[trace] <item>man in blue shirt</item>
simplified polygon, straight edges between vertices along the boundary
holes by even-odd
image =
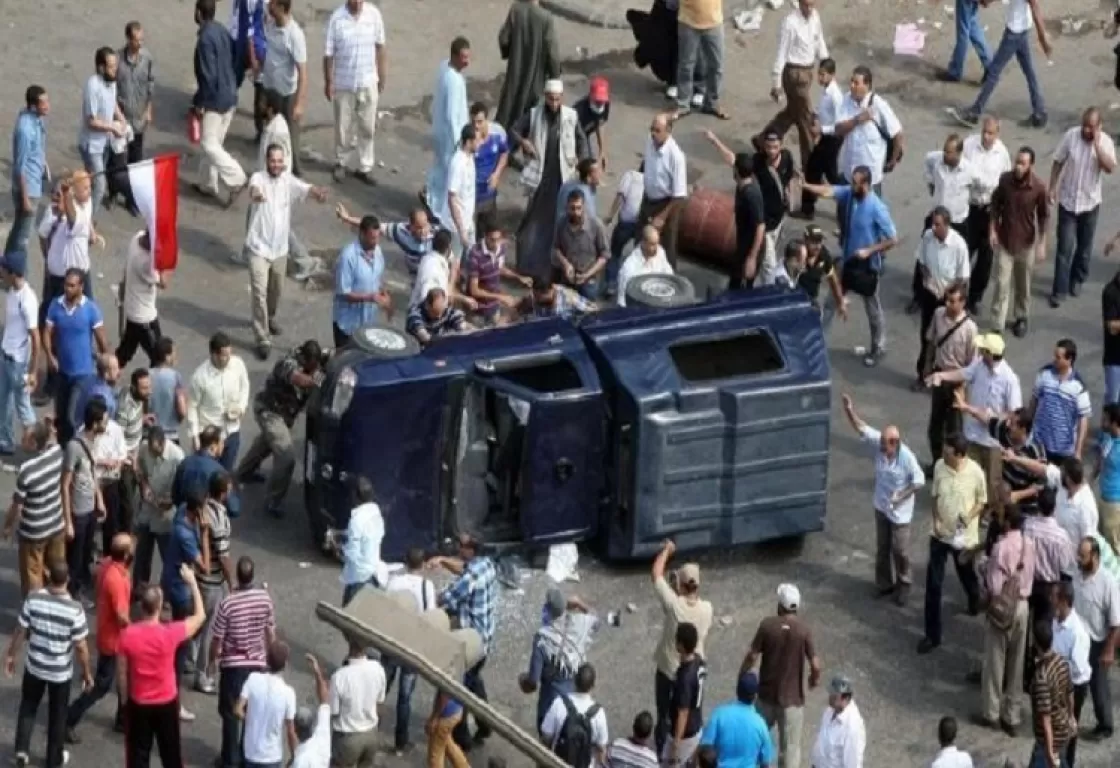
[[[170,606],[172,621],[184,620],[192,614],[194,610],[191,587],[184,580],[179,569],[184,564],[195,567],[196,572],[208,573],[210,566],[210,554],[202,543],[208,541],[207,518],[205,514],[206,493],[191,492],[187,495],[186,502],[179,507],[174,517],[163,564],[161,587]],[[176,667],[179,674],[191,674],[188,665],[196,648],[196,643],[186,642],[179,646],[176,657]]]
[[[489,214],[494,214],[497,210],[497,192],[501,177],[508,164],[509,154],[509,146],[508,137],[504,128],[488,119],[488,108],[485,103],[477,102],[471,106],[470,116],[479,140],[474,157],[476,176],[476,189],[475,206],[476,232],[480,238],[484,233],[478,224]]]
[[[41,336],[50,371],[57,374],[54,396],[56,422],[60,444],[64,444],[74,435],[68,413],[73,394],[83,379],[95,374],[94,353],[106,354],[109,350],[105,333],[102,313],[96,302],[83,295],[83,271],[71,267],[64,277],[63,295],[54,299],[48,308],[45,333]]]
[[[846,299],[839,308],[831,302],[826,306],[824,322],[827,327],[834,313],[838,311],[846,319],[847,295],[850,291],[862,297],[868,318],[871,342],[863,361],[866,367],[875,367],[885,352],[885,319],[879,295],[879,279],[882,272],[884,254],[898,243],[897,232],[886,203],[872,190],[872,175],[868,166],[857,166],[852,173],[851,186],[816,185],[803,182],[801,188],[821,197],[835,198],[837,204],[841,233],[841,287]]]
[[[212,425],[201,430],[198,437],[199,449],[196,453],[183,459],[176,472],[171,491],[172,503],[178,507],[184,504],[194,495],[201,495],[205,497],[208,493],[214,476],[227,473],[220,461],[223,448],[223,436],[220,428]],[[239,498],[235,489],[231,488],[225,504],[229,518],[236,519],[240,513]]]
[[[4,256],[12,251],[25,251],[33,226],[37,204],[42,195],[44,181],[50,177],[46,160],[46,127],[44,119],[49,112],[49,100],[45,89],[37,85],[30,85],[25,92],[26,108],[20,114],[13,129],[12,148],[12,191],[14,219],[4,247]]]
[[[776,756],[769,730],[754,704],[759,690],[759,679],[755,673],[749,672],[740,677],[737,687],[737,699],[720,705],[712,712],[703,731],[700,743],[702,747],[712,747],[717,755],[717,763],[720,768],[767,768],[776,765]]]
[[[577,163],[578,179],[574,179],[562,185],[558,193],[557,200],[556,222],[558,227],[567,215],[567,203],[569,194],[575,190],[583,192],[584,206],[584,216],[597,219],[597,211],[596,192],[601,179],[601,167],[597,160],[590,158],[584,158]]]
[[[94,397],[99,397],[106,403],[109,419],[117,419],[118,403],[116,392],[117,386],[120,376],[120,366],[115,354],[100,354],[96,360],[96,376],[88,376],[80,380],[71,398],[69,409],[69,416],[71,427],[75,431],[82,425],[86,406]]]
[[[381,233],[381,224],[376,216],[366,215],[360,220],[358,238],[342,250],[335,273],[335,292],[333,310],[333,340],[336,348],[344,347],[359,328],[375,324],[379,307],[389,311],[391,305],[389,293],[381,289],[385,263],[379,244]]]

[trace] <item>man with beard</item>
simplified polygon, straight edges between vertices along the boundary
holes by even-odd
[[[1045,186],[1034,172],[1035,153],[1029,146],[1022,146],[1016,155],[1012,171],[1003,174],[992,196],[990,235],[991,243],[998,256],[995,295],[992,300],[990,327],[1000,332],[1005,326],[1011,301],[1012,331],[1017,337],[1023,338],[1028,330],[1031,292],[1030,287],[1033,265],[1046,259],[1046,229],[1050,214],[1050,204]]]
[[[552,16],[540,7],[539,0],[515,0],[499,33],[499,45],[502,58],[508,62],[495,119],[498,124],[507,127],[517,122],[536,105],[546,82],[560,77],[560,60]]]
[[[1057,203],[1057,243],[1054,278],[1050,299],[1050,307],[1057,308],[1066,295],[1078,297],[1082,284],[1087,280],[1089,264],[1101,201],[1101,174],[1111,174],[1118,164],[1113,139],[1102,129],[1100,111],[1091,107],[1083,113],[1080,127],[1067,130],[1055,152],[1050,178],[1049,193],[1051,205]]]
[[[132,372],[128,388],[123,391],[119,401],[116,419],[122,430],[125,446],[129,459],[121,468],[121,519],[123,530],[132,532],[133,524],[140,500],[136,469],[140,447],[146,426],[152,419],[149,415],[149,399],[151,395],[151,377],[148,369],[140,368]]]
[[[1087,740],[1099,741],[1111,738],[1114,731],[1114,724],[1109,673],[1113,665],[1116,645],[1120,635],[1120,588],[1115,580],[1102,566],[1102,551],[1098,538],[1088,536],[1079,542],[1078,556],[1079,572],[1073,579],[1074,600],[1073,606],[1078,615],[1084,622],[1090,638],[1089,663],[1091,673],[1089,688],[1097,726],[1086,736]]]
[[[426,207],[433,211],[443,210],[448,190],[448,174],[451,161],[457,149],[463,127],[471,123],[468,107],[466,82],[463,72],[470,63],[471,51],[469,42],[464,37],[457,37],[451,44],[450,57],[441,63],[434,91],[431,112],[433,159],[427,174],[424,194]]]
[[[273,22],[265,27],[267,55],[260,70],[260,85],[266,91],[271,91],[279,96],[279,113],[284,116],[291,135],[290,169],[293,175],[300,176],[300,126],[305,110],[307,94],[307,51],[305,35],[300,25],[291,16],[291,0],[272,0],[268,5],[268,12]],[[259,112],[259,98],[255,112]]]
[[[33,230],[40,198],[49,183],[50,173],[46,157],[47,143],[45,118],[50,110],[50,101],[44,87],[37,85],[30,85],[25,92],[26,107],[18,116],[13,129],[11,171],[14,209],[12,225],[4,245],[3,254],[25,250]]]
[[[245,247],[249,254],[249,265],[252,309],[252,326],[256,341],[258,358],[266,361],[271,351],[271,337],[281,332],[274,320],[281,295],[290,243],[292,204],[310,197],[320,203],[325,202],[327,194],[325,189],[313,186],[293,176],[287,168],[282,148],[274,145],[268,148],[267,171],[254,173],[249,183],[252,206],[250,211]]]
[[[544,84],[544,102],[518,118],[510,128],[511,144],[518,145],[528,160],[521,174],[521,183],[533,192],[517,232],[517,248],[520,271],[536,279],[542,278],[551,272],[551,246],[555,234],[557,202],[560,188],[576,176],[578,160],[589,156],[588,143],[576,112],[563,104],[563,82],[554,78]]]
[[[574,189],[567,196],[567,217],[558,228],[553,251],[554,267],[562,276],[564,282],[590,302],[599,299],[602,286],[601,276],[609,258],[608,243],[604,227],[599,220],[585,211],[586,204],[583,192]]]
[[[223,467],[230,472],[234,470],[240,446],[241,422],[249,403],[250,384],[244,361],[232,352],[232,339],[223,332],[217,332],[209,340],[209,359],[196,369],[190,379],[186,423],[189,440],[186,444],[193,449],[197,447],[198,437],[202,430],[211,426],[219,427],[224,435],[223,448],[220,460]]]
[[[92,212],[95,217],[105,196],[107,186],[106,167],[106,154],[110,137],[122,137],[125,133],[123,126],[125,121],[118,104],[116,84],[118,61],[117,53],[110,47],[105,46],[98,49],[95,55],[96,74],[89,76],[83,91],[83,112],[78,141],[78,147],[85,169],[92,176],[93,186]]]

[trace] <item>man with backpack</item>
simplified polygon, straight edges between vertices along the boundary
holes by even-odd
[[[608,734],[606,715],[601,706],[592,699],[591,692],[594,686],[596,675],[594,667],[587,662],[579,667],[575,677],[575,691],[571,694],[561,694],[553,701],[540,726],[542,743],[551,748],[558,757],[573,768],[590,768],[593,764],[600,765],[605,762]]]
[[[522,691],[527,694],[538,691],[537,715],[536,720],[539,729],[556,696],[573,693],[575,675],[585,660],[593,635],[599,624],[599,620],[582,600],[575,596],[567,599],[558,588],[548,590],[545,604],[546,622],[534,636],[528,672],[520,676],[519,683]]]

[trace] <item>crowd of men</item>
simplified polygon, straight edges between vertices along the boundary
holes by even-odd
[[[30,85],[13,135],[13,224],[0,266],[7,301],[0,364],[0,455],[20,454],[16,490],[3,531],[17,538],[23,607],[5,659],[9,675],[26,648],[15,748],[16,765],[28,765],[36,712],[46,696],[48,768],[66,764],[85,713],[113,692],[129,765],[182,765],[183,684],[216,698],[223,729],[216,765],[368,766],[379,749],[380,706],[396,682],[395,752],[408,752],[415,672],[350,640],[347,661],[328,678],[310,655],[319,709],[298,708],[270,593],[249,557],[235,557],[230,543],[244,484],[267,481],[265,509],[281,516],[295,465],[292,429],[332,354],[312,339],[278,362],[256,395],[226,333],[210,338],[208,359],[184,377],[175,343],[160,330],[158,299],[172,275],[153,270],[151,233],[142,229],[129,240],[119,298],[121,342],[111,350],[90,277],[98,213],[118,203],[137,214],[126,166],[142,160],[153,108],[154,66],[140,22],[130,22],[121,48],[101,47],[83,93],[78,147],[85,169],[53,180],[46,159],[47,90]],[[1116,168],[1116,151],[1094,108],[1061,137],[1047,183],[1037,175],[1031,146],[1009,153],[984,106],[1013,54],[1027,73],[1034,128],[1048,122],[1030,56],[1030,30],[1050,50],[1037,0],[1009,0],[1001,47],[990,59],[970,0],[960,0],[957,49],[943,79],[960,80],[968,39],[976,43],[986,74],[976,104],[955,113],[974,135],[952,135],[921,160],[931,199],[914,263],[912,309],[921,315],[914,390],[929,393],[928,463],[894,426],[874,429],[844,396],[846,418],[873,449],[877,592],[904,606],[911,594],[910,540],[916,507],[931,507],[921,654],[936,653],[945,641],[942,602],[946,563],[951,557],[972,614],[985,616],[978,723],[1015,735],[1024,692],[1031,698],[1034,766],[1074,765],[1083,705],[1091,698],[1096,725],[1083,738],[1109,740],[1114,728],[1108,677],[1120,633],[1120,398],[1120,275],[1103,289],[1106,390],[1098,435],[1074,340],[1061,339],[1024,400],[1019,378],[1004,359],[1006,330],[1021,338],[1031,329],[1030,273],[1047,256],[1047,227],[1058,222],[1051,307],[1079,294],[1088,277],[1103,175]],[[400,223],[336,208],[339,220],[358,231],[334,266],[333,347],[391,314],[382,240],[402,252],[412,282],[405,328],[424,347],[447,335],[542,316],[577,316],[611,301],[626,305],[628,283],[640,274],[671,274],[689,189],[687,159],[672,133],[694,108],[722,120],[723,16],[721,0],[657,0],[639,38],[672,37],[671,62],[650,61],[674,106],[652,119],[639,167],[623,171],[610,209],[601,214],[596,194],[607,159],[610,84],[595,76],[584,98],[565,104],[552,18],[535,0],[515,0],[498,38],[509,68],[497,109],[468,99],[469,40],[456,37],[439,68],[432,107],[433,158],[415,209]],[[854,67],[844,93],[813,0],[801,0],[782,21],[771,96],[786,104],[741,153],[705,133],[734,174],[735,263],[729,289],[771,286],[808,293],[827,325],[859,295],[869,320],[870,344],[858,352],[872,368],[888,350],[879,277],[900,236],[883,194],[884,176],[905,158],[904,126],[864,65]],[[611,740],[588,654],[600,619],[584,600],[550,590],[519,687],[537,698],[535,723],[541,740],[571,766],[801,766],[806,698],[825,674],[793,583],[778,588],[776,614],[761,621],[738,673],[735,699],[711,708],[705,700],[705,643],[714,615],[693,562],[669,569],[675,545],[666,541],[650,572],[665,623],[654,654],[653,708],[635,715],[630,735]],[[269,359],[285,277],[308,278],[317,268],[291,227],[292,204],[330,195],[300,178],[300,127],[310,95],[306,37],[287,0],[234,0],[228,26],[216,21],[216,0],[196,0],[195,99],[204,167],[195,191],[232,206],[248,191],[246,237],[237,259],[248,267],[255,352]],[[392,574],[380,558],[385,526],[372,484],[359,477],[349,527],[340,541],[345,605],[364,587],[408,593],[420,612],[438,606],[480,635],[484,651],[462,683],[485,700],[483,674],[496,626],[497,568],[477,535],[462,535],[457,556],[428,558],[418,549]],[[383,16],[371,1],[346,0],[326,24],[323,93],[334,109],[333,179],[375,184],[377,105],[389,71]],[[817,768],[860,768],[867,733],[850,679],[833,674],[809,763]],[[425,720],[429,766],[468,765],[464,753],[491,737],[484,723],[471,734],[463,704],[440,692]],[[244,80],[252,81],[259,156],[249,172],[223,147]],[[511,168],[530,195],[516,233],[504,233],[496,216],[500,183]],[[814,220],[821,197],[836,201],[840,248],[832,255],[817,223],[789,238],[788,219]],[[972,765],[956,745],[957,721],[948,716],[939,723],[937,767]],[[41,295],[27,282],[29,241],[35,231],[46,264]],[[260,434],[244,453],[239,438],[250,406]],[[798,129],[799,163],[783,144],[790,127]],[[91,659],[87,611],[96,616],[97,659]],[[438,592],[429,576],[449,571],[451,584]],[[149,361],[120,381],[139,349]],[[507,255],[506,234],[516,238],[516,265]]]

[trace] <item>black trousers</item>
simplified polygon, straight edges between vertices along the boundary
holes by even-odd
[[[1033,628],[1035,622],[1041,620],[1046,621],[1051,619],[1053,612],[1050,596],[1053,589],[1059,582],[1051,582],[1035,580],[1032,585],[1032,590],[1028,603],[1029,613],[1027,626]],[[1027,635],[1024,663],[1023,690],[1029,696],[1035,668],[1035,656],[1033,631],[1029,631]]]
[[[842,143],[840,139],[834,135],[822,135],[810,153],[805,171],[805,178],[808,183],[815,184],[820,184],[825,181],[832,185],[840,184],[841,178],[837,170],[837,160]],[[810,216],[814,214],[817,200],[817,196],[810,192],[803,190],[801,196],[801,210],[803,214]]]
[[[1074,685],[1074,734],[1067,747],[1066,757],[1070,768],[1075,765],[1076,753],[1078,738],[1077,734],[1078,730],[1077,725],[1080,721],[1080,717],[1085,701],[1089,694],[1089,683],[1084,683],[1079,685]]]
[[[655,728],[655,739],[658,755],[662,754],[664,746],[670,736],[673,714],[671,710],[674,685],[674,681],[659,670],[655,674],[655,709],[656,713]]]
[[[127,147],[125,152],[115,153],[110,151],[106,153],[106,182],[107,196],[111,199],[121,196],[130,208],[135,208],[135,203],[128,172],[129,157]]]
[[[1100,658],[1105,647],[1105,642],[1090,641],[1089,662],[1092,675],[1088,685],[1097,724],[1095,728],[1111,733],[1114,729],[1110,680],[1109,673],[1112,667],[1101,667]]]
[[[63,755],[67,713],[71,684],[71,680],[57,683],[44,681],[25,670],[23,675],[15,738],[15,752],[29,753],[31,736],[38,710],[45,693],[48,700],[47,745],[46,768],[60,768],[63,764]]]
[[[235,713],[235,706],[245,682],[251,673],[262,671],[259,667],[222,667],[219,675],[218,709],[221,725],[220,757],[222,768],[235,768],[241,763],[242,743],[242,721]]]
[[[104,697],[114,690],[116,682],[117,660],[115,654],[99,653],[95,671],[93,687],[88,691],[81,694],[69,707],[66,723],[68,729],[75,728],[86,713]],[[119,695],[115,719],[116,724],[123,724],[123,715]]]
[[[74,514],[74,539],[66,543],[67,563],[70,573],[69,590],[72,596],[77,599],[84,589],[91,593],[94,587],[91,570],[97,523],[95,512],[82,515]]]
[[[482,671],[486,663],[485,657],[479,663],[465,673],[464,684],[467,689],[484,701],[488,701],[488,696],[482,676]],[[452,736],[456,744],[463,748],[469,748],[471,740],[467,718],[463,717],[453,730]],[[491,734],[491,728],[480,721],[475,739],[487,739]]]
[[[153,557],[157,547],[162,561],[166,554],[170,538],[170,533],[153,533],[147,525],[137,527],[136,532],[137,541],[133,566],[133,596],[138,595],[142,586],[151,582]],[[160,578],[157,572],[155,584],[159,584]]]
[[[107,554],[111,552],[111,545],[113,537],[119,532],[126,530],[122,524],[122,504],[121,483],[120,479],[103,480],[100,486],[106,509],[106,517],[102,524],[102,553]]]
[[[961,412],[954,407],[954,393],[958,385],[954,383],[940,385],[932,389],[931,393],[930,412],[927,430],[927,437],[934,463],[941,457],[945,437],[950,434],[959,433],[962,428],[962,421]]]
[[[126,367],[132,359],[138,348],[143,349],[149,360],[149,365],[153,365],[153,358],[156,346],[162,335],[158,317],[151,322],[145,324],[137,323],[131,320],[126,320],[119,345],[116,350],[115,354],[122,368]]]
[[[179,718],[180,706],[177,698],[165,704],[147,705],[129,701],[126,706],[125,729],[126,758],[128,768],[150,768],[153,745],[157,747],[163,768],[184,768]]]
[[[131,141],[127,144],[127,162],[130,164],[137,163],[143,159],[144,137],[144,133],[136,133]]]
[[[915,263],[912,279],[912,297],[915,302],[920,301],[919,297],[919,293],[923,286],[922,274],[918,263]],[[969,218],[964,221],[959,223],[951,222],[950,226],[954,230],[968,241],[969,233]],[[923,233],[932,227],[932,215],[927,215],[923,223]],[[990,273],[990,260],[989,262],[989,275]]]
[[[963,559],[965,553],[934,537],[930,537],[924,608],[925,637],[938,646],[942,640],[942,597],[947,561],[951,556],[961,584],[966,594],[969,612],[973,613],[978,610],[980,595],[978,578],[971,562]]]
[[[975,255],[975,262],[970,272],[968,306],[974,308],[980,304],[990,280],[993,264],[994,253],[991,246],[989,233],[990,223],[990,205],[980,206],[970,206],[966,239],[971,253]]]
[[[338,325],[332,322],[332,335],[335,349],[340,349],[350,343],[352,336],[341,330]]]

